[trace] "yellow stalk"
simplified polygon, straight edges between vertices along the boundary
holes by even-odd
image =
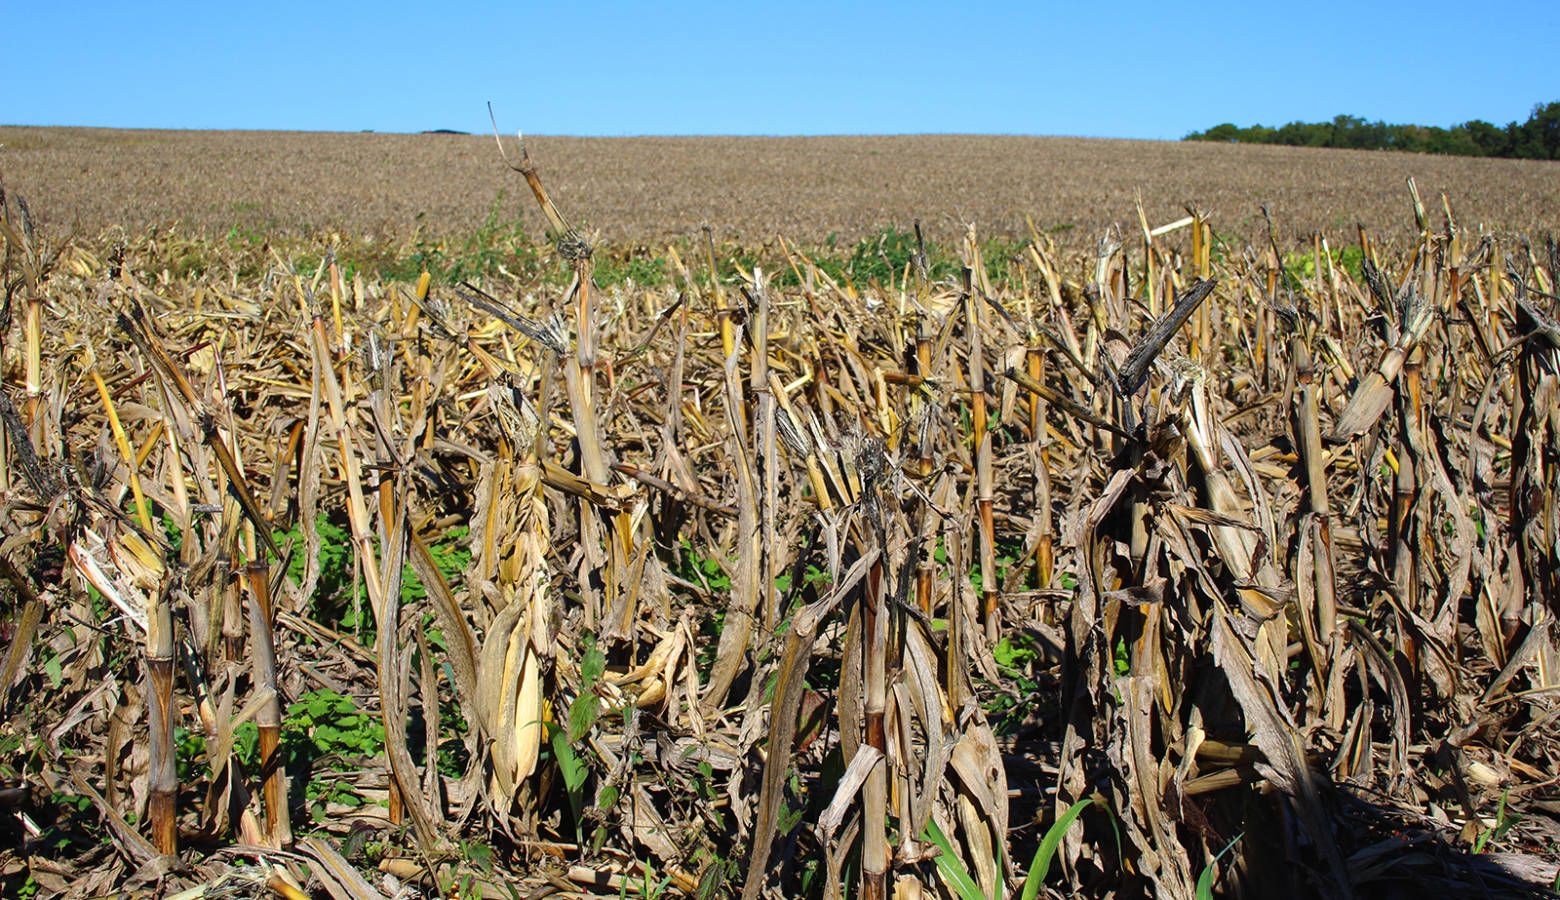
[[[137,471],[138,456],[133,452],[121,423],[107,387],[96,367],[88,373],[98,392],[114,437],[116,445],[129,470],[129,479],[137,510],[138,518],[143,528],[150,533],[152,529],[150,514]]]
[[[341,312],[341,302],[343,290],[338,266],[332,262],[331,271],[331,282],[332,314],[338,344],[345,345],[345,335]]]

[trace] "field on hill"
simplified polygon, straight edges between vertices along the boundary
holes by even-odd
[[[1410,239],[1403,184],[1412,175],[1432,207],[1445,192],[1458,219],[1503,232],[1543,233],[1560,207],[1560,182],[1549,163],[1245,145],[1001,136],[905,136],[781,138],[528,138],[544,177],[577,216],[613,243],[658,245],[695,235],[707,223],[716,238],[763,242],[778,233],[805,244],[821,244],[832,235],[844,247],[887,228],[906,230],[919,218],[932,238],[958,240],[969,222],[988,235],[1027,237],[1026,215],[1041,229],[1071,229],[1084,247],[1109,223],[1135,228],[1134,190],[1154,225],[1179,219],[1193,203],[1233,238],[1261,236],[1263,204],[1292,236],[1321,231],[1335,242],[1352,239],[1356,223],[1372,226],[1381,238]],[[39,214],[56,231],[92,234],[112,225],[136,231],[173,222],[219,235],[235,227],[261,232],[339,229],[352,233],[405,236],[419,226],[438,238],[462,238],[494,210],[539,233],[545,222],[508,177],[491,136],[149,131],[0,127],[0,168],[12,189],[39,200]]]
[[[1540,235],[1556,212],[1554,164],[1216,146],[1010,138],[535,140],[504,169],[490,137],[203,134],[0,128],[0,895],[47,898],[855,898],[1556,896],[1560,822],[1560,247]]]

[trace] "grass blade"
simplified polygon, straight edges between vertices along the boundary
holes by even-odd
[[[962,900],[988,900],[965,867],[949,840],[933,819],[928,821],[923,837],[939,848],[941,852],[934,861],[939,871],[954,888]]]
[[[1092,798],[1087,798],[1078,801],[1068,808],[1048,830],[1037,849],[1028,871],[1021,894],[1022,900],[1035,900],[1048,874],[1051,863],[1064,836],[1081,814],[1089,807],[1099,801]]]
[[[1234,837],[1214,858],[1201,872],[1197,881],[1195,894],[1196,900],[1213,900],[1212,886],[1217,874],[1217,862],[1234,847],[1237,842],[1243,837],[1244,831]]]

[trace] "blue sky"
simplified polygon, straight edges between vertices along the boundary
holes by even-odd
[[[1560,2],[1221,3],[976,3],[964,11],[949,3],[846,4],[808,3],[523,3],[443,9],[427,2],[329,3],[49,3],[14,0],[4,18],[7,39],[0,55],[0,124],[353,131],[486,130],[489,99],[504,131],[576,135],[703,134],[1001,133],[1173,139],[1220,122],[1279,124],[1346,113],[1393,122],[1448,125],[1474,118],[1523,121],[1535,103],[1560,99],[1552,40],[1560,31]]]

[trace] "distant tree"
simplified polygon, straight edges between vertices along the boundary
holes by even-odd
[[[1536,105],[1525,123],[1512,122],[1503,128],[1477,119],[1447,128],[1409,124],[1389,124],[1344,114],[1324,123],[1291,122],[1276,128],[1256,124],[1244,128],[1225,122],[1205,131],[1188,133],[1186,140],[1273,144],[1358,149],[1383,149],[1451,155],[1560,159],[1560,101]]]
[[[1523,139],[1523,126],[1514,121],[1507,124],[1505,129],[1507,150],[1503,155],[1509,158],[1522,158],[1518,149]]]
[[[1338,115],[1333,119],[1327,146],[1337,148],[1366,149],[1370,148],[1370,125],[1362,118],[1349,115]]]
[[[1462,124],[1460,128],[1465,131],[1470,141],[1477,149],[1477,155],[1493,157],[1508,156],[1511,149],[1511,142],[1506,130],[1483,120],[1475,119]]]
[[[1519,129],[1520,136],[1515,147],[1515,155],[1521,158],[1536,159],[1560,159],[1560,101],[1535,106],[1528,120]]]
[[[1310,146],[1314,131],[1313,126],[1298,122],[1290,122],[1278,128],[1268,142],[1293,146]]]
[[[1463,126],[1455,126],[1446,129],[1432,128],[1432,152],[1447,155],[1470,156],[1484,156],[1479,146],[1473,139],[1470,133]]]
[[[1240,136],[1240,131],[1233,123],[1223,123],[1205,131],[1198,139],[1210,141],[1225,142],[1236,142]]]
[[[1365,149],[1386,149],[1390,147],[1394,138],[1396,126],[1377,120],[1368,127],[1361,146]]]

